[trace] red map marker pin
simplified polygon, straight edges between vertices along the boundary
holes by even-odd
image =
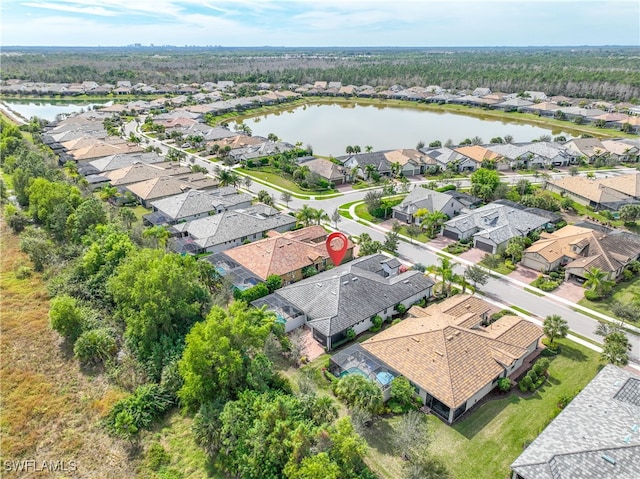
[[[346,236],[342,233],[338,232],[334,232],[329,235],[326,241],[326,248],[331,259],[335,266],[338,266],[341,262],[345,255],[348,247],[348,240]]]

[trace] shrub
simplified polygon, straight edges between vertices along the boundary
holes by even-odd
[[[419,263],[415,263],[413,266],[413,269],[424,273],[426,270],[426,266],[423,264]]]
[[[357,374],[348,374],[337,381],[332,383],[332,389],[335,395],[342,400],[350,407],[359,407],[373,414],[377,414],[382,407],[383,403],[382,391],[374,382],[364,377]]]
[[[523,377],[519,383],[518,384],[520,391],[524,393],[532,388],[533,388],[533,382],[529,376],[528,375],[524,377]]]
[[[626,281],[633,279],[634,275],[635,274],[631,271],[627,269],[626,269],[624,270],[623,271],[623,280]]]
[[[356,334],[353,328],[350,328],[345,332],[347,340],[353,340],[356,336]]]
[[[104,362],[115,354],[117,350],[117,346],[115,341],[107,329],[101,329],[88,330],[81,334],[76,341],[74,347],[74,354],[77,359],[85,363],[95,363]]]
[[[111,410],[105,419],[105,425],[110,432],[116,435],[124,437],[130,437],[134,435],[142,428],[148,428],[156,418],[160,416],[170,408],[173,403],[172,399],[167,393],[164,388],[157,384],[147,384],[138,387],[133,394],[115,403]]]
[[[400,314],[404,314],[405,313],[407,309],[404,305],[400,303],[401,304],[399,304],[395,306],[395,310]]]
[[[503,392],[508,392],[511,388],[511,381],[508,377],[503,377],[498,380],[497,385],[499,390]]]
[[[541,358],[537,360],[535,364],[539,366],[542,370],[542,374],[546,373],[549,367],[550,363],[549,359],[545,358]]]
[[[538,376],[534,370],[532,369],[527,372],[527,376],[531,379],[532,383],[534,383],[537,381],[538,377]]]
[[[516,269],[516,265],[510,260],[508,259],[504,261],[504,263],[505,267],[513,271],[514,270]]]
[[[237,290],[234,291],[234,298],[245,301],[246,303],[250,303],[269,294],[269,290],[268,286],[264,283],[260,283],[256,285],[243,291]]]
[[[19,266],[15,274],[16,278],[20,280],[25,279],[32,276],[32,268],[28,267],[29,266],[21,265],[23,266]]]
[[[586,290],[584,294],[585,298],[590,301],[598,301],[602,299],[602,297],[597,291],[593,290]]]
[[[444,192],[454,190],[456,190],[456,186],[453,184],[450,184],[443,186],[436,189],[435,191],[440,192]]]
[[[535,373],[536,377],[539,377],[544,374],[543,368],[536,362],[533,366],[531,371],[534,373]]]
[[[381,328],[383,323],[383,319],[378,315],[377,315],[372,318],[371,319],[373,326],[371,329],[372,332],[376,332],[380,331]]]
[[[169,464],[171,459],[170,455],[167,453],[161,444],[156,442],[151,445],[148,450],[146,456],[146,461],[149,468],[153,471],[158,471],[161,467]]]
[[[409,380],[402,376],[396,376],[391,383],[390,397],[400,408],[399,412],[403,413],[415,408],[415,399],[415,390],[409,381]],[[393,408],[389,405],[394,413],[398,413]]]
[[[558,399],[557,408],[561,410],[565,408],[570,402],[573,398],[573,396],[569,394],[564,394]]]
[[[391,323],[391,325],[395,325],[401,322],[402,321],[401,318],[398,318],[394,319]]]
[[[549,273],[549,277],[554,280],[556,280],[560,278],[560,277],[559,273],[553,271]]]
[[[75,298],[67,295],[62,295],[55,298],[51,301],[50,314],[50,323],[52,328],[67,339],[73,342],[81,335],[85,326],[85,322],[80,309]]]

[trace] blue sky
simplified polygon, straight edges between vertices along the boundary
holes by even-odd
[[[282,46],[528,46],[561,45],[640,45],[640,2],[636,0],[495,0],[491,1],[469,0],[431,1],[427,0],[173,0],[1,0],[1,45],[68,45],[79,46],[143,44],[167,45]]]

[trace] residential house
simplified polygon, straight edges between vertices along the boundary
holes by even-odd
[[[151,202],[152,212],[143,217],[144,223],[150,225],[171,225],[192,220],[201,217],[220,213],[230,210],[251,207],[253,198],[250,194],[240,193],[234,188],[228,186],[210,190],[191,190]]]
[[[584,222],[582,226],[568,225],[552,233],[542,232],[539,240],[524,251],[522,257],[522,264],[537,271],[548,272],[564,265],[566,279],[577,279],[582,282],[587,277],[587,272],[596,267],[605,272],[610,280],[618,279],[625,267],[640,257],[640,236],[618,230],[603,231],[599,229],[595,229],[595,225]]]
[[[364,153],[360,153],[343,156],[337,158],[349,172],[355,171],[357,176],[363,178],[368,178],[368,168],[372,168],[381,175],[386,176],[391,176],[391,164],[387,159],[385,155],[386,151],[377,151],[379,152]]]
[[[288,143],[279,141],[279,142],[266,141],[260,144],[248,146],[231,151],[229,157],[237,161],[241,162],[253,159],[265,157],[284,152],[293,150],[295,146]]]
[[[514,479],[590,478],[607,479],[632,479],[640,477],[640,391],[640,377],[631,371],[607,364],[595,377],[524,450],[511,465]]]
[[[636,145],[628,143],[622,140],[602,140],[602,143],[608,152],[610,157],[614,159],[617,163],[624,162],[637,162],[640,150],[640,142]]]
[[[464,155],[449,147],[439,147],[437,148],[423,148],[419,151],[425,154],[426,171],[429,171],[430,167],[435,166],[442,170],[457,172],[468,172],[475,171],[478,167],[478,163],[474,160]]]
[[[456,217],[446,222],[443,229],[444,236],[458,240],[473,238],[474,246],[490,253],[496,253],[499,248],[506,245],[512,237],[525,237],[532,232],[541,230],[551,221],[546,217],[500,203],[492,203]]]
[[[508,169],[509,165],[505,162],[501,162],[502,156],[488,148],[480,145],[472,145],[468,146],[460,146],[455,148],[455,151],[459,154],[474,162],[475,164],[474,170],[483,166],[483,162],[495,162],[496,168],[499,170]]]
[[[151,206],[151,202],[163,198],[183,193],[191,189],[204,190],[216,188],[219,184],[217,180],[206,176],[201,173],[193,173],[195,174],[183,175],[179,177],[163,176],[136,183],[131,184],[120,188],[121,192],[129,191],[142,205],[148,208]]]
[[[271,275],[281,276],[284,286],[303,279],[309,275],[308,271],[313,270],[313,274],[324,271],[329,266],[333,266],[326,247],[326,241],[328,234],[320,224],[293,231],[282,233],[271,231],[267,233],[267,238],[233,248],[211,256],[210,260],[214,266],[220,265],[221,271],[227,271],[226,265],[235,264],[250,272],[252,276],[264,281]],[[343,263],[353,259],[353,244],[349,240]]]
[[[156,164],[136,163],[131,166],[103,173],[105,177],[109,178],[111,185],[116,187],[123,186],[165,176],[173,176],[177,178],[182,176],[191,174],[191,168],[172,162],[165,162]]]
[[[140,153],[121,154],[111,155],[90,161],[85,164],[81,164],[78,168],[79,172],[86,175],[91,174],[99,174],[128,167],[138,163],[141,164],[155,164],[162,163],[166,160],[161,156],[154,152],[142,152]]]
[[[487,149],[499,155],[500,156],[499,163],[508,165],[512,168],[516,168],[520,167],[532,169],[548,167],[565,167],[572,163],[573,158],[562,145],[556,142],[533,142],[529,143],[495,144],[487,146]]]
[[[280,232],[288,231],[295,226],[296,221],[294,217],[282,214],[275,209],[261,203],[245,209],[236,209],[178,224],[172,226],[170,230],[176,238],[172,240],[171,247],[175,252],[196,254],[208,252],[213,253],[220,252],[240,245],[247,241],[254,241],[261,238],[269,231],[274,230]]]
[[[416,210],[425,209],[431,213],[438,211],[446,214],[448,218],[452,218],[464,208],[464,205],[453,196],[421,187],[415,187],[404,199],[400,204],[392,208],[392,214],[393,218],[406,223],[419,223],[421,219],[415,217]]]
[[[384,319],[393,315],[398,303],[408,307],[420,300],[431,296],[434,281],[417,270],[401,272],[399,260],[379,254],[360,258],[282,288],[270,295],[253,302],[255,306],[265,305],[277,314],[279,321],[283,322],[286,333],[306,324],[311,329],[314,338],[329,350],[345,341],[349,330],[359,334],[373,327],[372,319],[377,315]]]
[[[347,183],[349,175],[344,166],[335,163],[323,158],[316,158],[312,156],[298,158],[297,160],[300,165],[308,167],[310,172],[316,174],[323,179],[335,185]]]
[[[543,334],[542,329],[530,321],[512,315],[504,316],[487,326],[487,318],[495,308],[479,298],[467,295],[457,295],[441,303],[425,308],[415,306],[409,310],[409,317],[360,344],[355,345],[332,357],[330,370],[335,373],[357,369],[378,383],[382,387],[385,399],[389,398],[389,385],[394,377],[403,376],[410,381],[425,406],[450,425],[478,403],[496,387],[499,379],[511,376],[529,358],[538,354],[538,343]]]
[[[575,138],[564,143],[563,145],[579,159],[583,159],[592,164],[596,159],[607,155],[608,151],[599,139],[595,138]]]
[[[404,176],[414,176],[424,174],[427,163],[427,158],[423,153],[415,149],[400,149],[398,150],[388,151],[384,153],[385,158],[392,164],[400,164],[400,171],[396,174],[401,174]]]
[[[636,196],[640,193],[640,174],[630,174],[610,178],[594,179],[580,176],[566,177],[555,180],[548,180],[546,184],[549,191],[559,193],[568,197],[580,204],[591,207],[595,210],[607,210],[616,211],[625,205],[638,203]]]

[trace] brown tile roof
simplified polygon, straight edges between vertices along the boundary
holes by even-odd
[[[420,164],[424,162],[425,155],[421,153],[415,149],[399,149],[383,153],[385,157],[390,163],[398,163],[401,165],[406,165],[409,161],[413,161],[415,163]]]
[[[466,146],[455,148],[454,150],[459,153],[477,162],[481,162],[485,160],[496,160],[500,158],[500,155],[479,145],[474,145],[470,146]]]
[[[181,166],[176,163],[165,162],[165,163],[156,164],[138,163],[130,166],[105,173],[104,176],[110,179],[113,186],[126,185],[164,176],[168,176],[189,174],[191,170],[186,166]]]
[[[622,175],[598,180],[600,184],[633,197],[640,197],[640,173],[632,173],[634,174]]]
[[[362,343],[362,347],[451,408],[459,407],[503,372],[503,366],[509,365],[526,354],[526,346],[542,337],[542,330],[537,326],[520,318],[504,317],[495,322],[490,331],[470,329],[458,325],[460,318],[442,313],[439,307],[424,310],[428,315],[420,317],[410,317]]]
[[[218,184],[218,181],[212,178],[208,178],[201,174],[192,174],[179,178],[181,179],[167,176],[156,178],[125,186],[129,191],[143,200],[151,200],[183,193],[191,189],[205,189],[212,188]]]
[[[551,184],[582,197],[600,204],[619,202],[629,200],[629,196],[613,188],[602,184],[603,179],[591,179],[584,177],[577,176],[573,177],[568,176],[557,180],[551,181]],[[617,180],[622,177],[616,177],[615,180]]]
[[[270,232],[267,238],[227,250],[224,254],[251,271],[263,280],[273,274],[281,276],[304,268],[312,265],[323,259],[330,259],[324,241],[328,235],[321,226],[313,226],[296,231],[284,233]],[[353,249],[353,244],[349,241],[349,247]],[[322,230],[322,236],[319,235],[319,230]]]

